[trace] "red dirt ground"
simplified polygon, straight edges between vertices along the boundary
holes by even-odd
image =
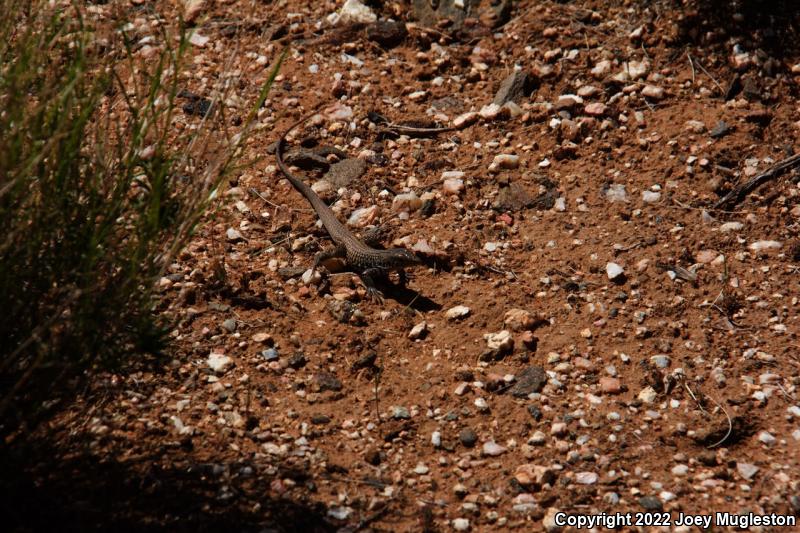
[[[517,1],[506,24],[490,30],[491,18],[479,17],[460,30],[416,24],[408,2],[372,2],[374,14],[409,24],[399,46],[382,48],[364,27],[330,26],[326,19],[342,2],[228,0],[202,3],[194,25],[209,42],[193,48],[184,88],[208,98],[223,71],[240,77],[224,106],[235,129],[287,41],[290,50],[244,154],[263,158],[222,190],[224,202],[162,281],[163,310],[176,319],[170,364],[155,369],[93,377],[88,389],[33,435],[10,521],[20,531],[45,529],[57,520],[68,530],[319,531],[555,530],[555,514],[669,512],[672,526],[624,530],[676,530],[679,513],[747,512],[796,516],[800,512],[799,283],[800,188],[797,173],[786,172],[722,210],[713,207],[729,190],[791,155],[800,129],[798,17],[789,4],[761,10],[703,2]],[[304,199],[280,176],[268,147],[289,124],[319,104],[325,107],[290,139],[290,151],[316,142],[367,160],[366,174],[328,197],[343,220],[358,208],[379,206],[365,218],[386,230],[384,241],[424,250],[425,265],[412,271],[406,288],[387,288],[385,304],[371,302],[355,274],[333,274],[329,287],[287,277],[285,268],[307,269],[327,239]],[[515,66],[530,74],[533,86],[512,114],[425,138],[385,136],[367,113],[378,112],[390,120],[448,124],[459,114],[484,108]],[[130,8],[138,37],[148,36],[154,19],[175,19],[171,3],[137,1]],[[463,171],[463,190],[451,195],[442,184],[442,172]],[[484,336],[507,330],[514,348],[490,350]],[[497,154],[518,155],[518,166],[489,172]],[[176,132],[199,125],[199,116],[179,114]],[[542,380],[527,391],[518,385],[525,370]],[[208,366],[212,352],[230,358],[217,373]],[[610,281],[607,263],[620,264],[625,275]],[[470,308],[463,319],[446,318],[456,305]],[[423,321],[428,335],[412,340],[408,333]],[[413,192],[423,201],[393,201],[403,192]],[[711,132],[722,120],[731,128],[723,137]],[[765,240],[781,243],[759,252],[752,246]],[[312,183],[322,172],[296,170]]]

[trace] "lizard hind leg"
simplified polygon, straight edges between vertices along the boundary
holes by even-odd
[[[312,271],[316,272],[319,266],[330,259],[337,258],[346,258],[346,249],[342,244],[323,250],[316,254],[313,262]]]

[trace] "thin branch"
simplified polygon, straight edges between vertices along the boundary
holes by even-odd
[[[722,410],[726,417],[728,424],[728,429],[724,437],[717,442],[707,447],[708,449],[712,449],[724,443],[728,439],[732,432],[733,427],[731,419],[726,409],[720,404],[710,396],[706,394],[706,397],[710,399],[714,403]]]
[[[720,95],[723,96],[725,95],[725,92],[717,81],[702,64],[698,61],[697,65],[711,80],[715,85],[720,92]]]
[[[786,171],[796,166],[800,165],[800,154],[796,154],[778,162],[765,172],[736,187],[713,205],[715,209],[724,206],[731,207],[743,201],[746,196],[761,185],[780,176]]]

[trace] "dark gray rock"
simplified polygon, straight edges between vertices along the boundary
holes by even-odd
[[[313,415],[311,419],[312,424],[319,425],[323,425],[328,424],[331,420],[332,419],[328,416],[323,414],[316,414],[318,415]]]
[[[454,0],[440,0],[436,1],[426,0],[413,0],[413,7],[414,16],[422,25],[430,27],[437,27],[440,20],[447,19],[451,21],[453,27],[460,28],[467,17],[475,17],[480,0],[463,0],[464,8],[454,6]]]
[[[731,129],[727,123],[723,121],[719,121],[716,125],[710,132],[710,136],[713,138],[721,138],[730,133]]]
[[[333,317],[335,319],[339,322],[345,324],[349,322],[357,307],[350,302],[338,300],[332,300],[328,305],[328,310]]]
[[[319,389],[320,392],[331,391],[337,392],[343,389],[342,383],[335,374],[325,371],[321,371],[314,375],[313,380],[315,384]]]
[[[474,447],[478,439],[476,432],[470,428],[465,428],[460,431],[459,436],[459,440],[464,446],[469,448]]]
[[[454,0],[413,0],[413,10],[415,18],[426,27],[437,27],[440,21],[446,19],[451,22],[449,27],[457,30],[462,28],[465,18],[479,18],[486,26],[495,27],[508,21],[513,3],[512,0],[463,0],[464,7],[456,6]]]
[[[516,183],[510,183],[509,185],[500,187],[497,197],[493,205],[495,209],[515,212],[524,209],[532,209],[546,210],[550,209],[554,206],[558,193],[556,189],[550,189],[535,197],[531,194],[522,186]]]
[[[278,360],[279,356],[278,351],[274,348],[271,348],[264,350],[261,352],[264,359],[268,362],[274,361]]]
[[[639,504],[645,509],[649,511],[662,511],[663,505],[661,501],[657,497],[653,496],[644,496],[639,499]]]
[[[364,160],[356,158],[350,158],[331,165],[328,171],[323,178],[332,184],[336,188],[345,187],[362,176],[366,171],[367,165]]]
[[[305,356],[302,352],[297,352],[289,358],[288,363],[290,367],[297,370],[301,368],[307,364],[307,360]]]
[[[547,376],[542,366],[530,366],[523,370],[517,377],[517,381],[510,391],[514,397],[525,398],[532,393],[539,393],[547,382]]]
[[[492,102],[498,105],[502,105],[510,101],[519,104],[528,98],[533,88],[533,79],[528,72],[522,70],[514,72],[502,82]]]
[[[399,45],[404,41],[408,34],[405,24],[394,21],[379,21],[367,27],[366,32],[367,38],[371,41],[375,42],[384,48],[392,48]]]

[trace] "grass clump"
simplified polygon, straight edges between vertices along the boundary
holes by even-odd
[[[220,116],[218,98],[193,135],[176,136],[174,122],[182,60],[186,54],[188,35],[182,27],[171,36],[163,29],[144,60],[123,18],[101,27],[88,19],[83,2],[60,4],[43,1],[0,0],[0,275],[0,434],[9,432],[61,395],[70,380],[100,365],[120,366],[131,354],[156,353],[164,346],[167,323],[154,313],[156,283],[195,230],[218,185],[233,168],[243,134],[212,142]],[[262,104],[279,67],[275,66],[253,111]]]

